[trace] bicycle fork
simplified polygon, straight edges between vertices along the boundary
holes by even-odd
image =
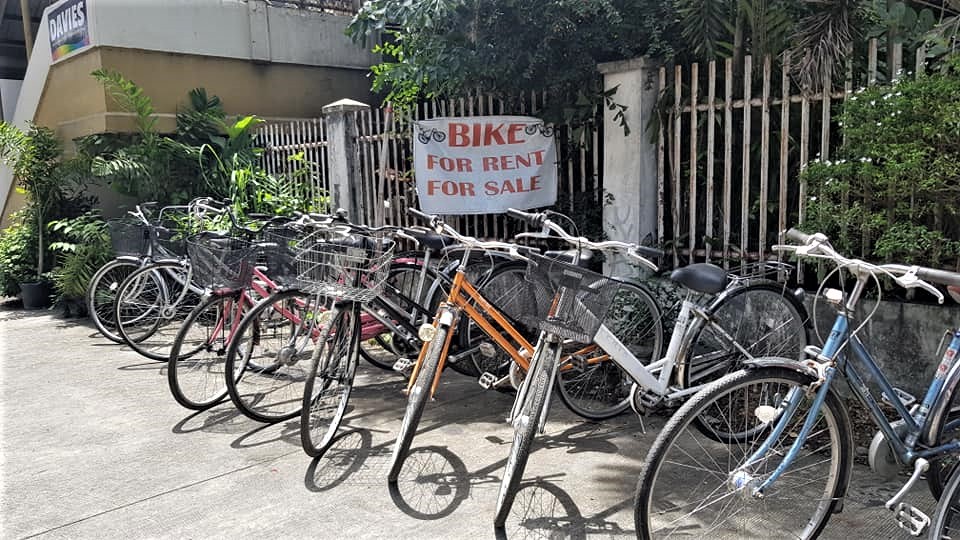
[[[537,434],[543,434],[556,377],[559,369],[559,360],[561,352],[560,343],[557,337],[551,334],[542,333],[538,342],[526,376],[518,390],[516,399],[506,420],[507,423],[513,424],[520,416],[530,390],[531,385],[536,373],[543,368],[542,363],[548,361],[549,376],[546,386],[543,390],[546,394],[546,398],[538,419],[530,419],[526,421],[537,421]]]

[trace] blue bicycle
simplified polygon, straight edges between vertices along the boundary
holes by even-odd
[[[931,282],[960,287],[960,274],[913,266],[873,264],[839,255],[822,234],[807,235],[791,229],[786,238],[801,245],[777,246],[800,257],[831,261],[856,279],[850,294],[830,289],[822,291],[837,311],[833,327],[822,349],[807,346],[804,359],[765,358],[747,362],[747,367],[710,384],[681,407],[665,426],[651,448],[636,492],[635,519],[638,538],[673,536],[723,538],[816,538],[832,514],[841,511],[853,463],[853,431],[846,409],[836,393],[836,378],[844,378],[880,429],[870,448],[870,466],[877,472],[892,477],[903,468],[913,470],[909,480],[886,504],[901,527],[918,536],[931,524],[928,515],[902,500],[915,483],[926,474],[932,492],[938,498],[960,454],[960,362],[953,362],[960,348],[960,330],[953,329],[928,391],[919,403],[905,392],[892,387],[857,335],[869,319],[857,321],[853,313],[866,286],[886,276],[904,288],[922,288],[943,301],[943,295]],[[880,409],[879,399],[890,402],[901,419],[891,423]]]

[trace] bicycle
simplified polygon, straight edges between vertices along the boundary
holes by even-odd
[[[926,289],[943,302],[943,295],[928,281],[960,287],[960,274],[913,266],[873,264],[839,255],[822,234],[807,235],[791,229],[785,236],[801,246],[775,246],[776,250],[793,251],[797,257],[826,260],[837,264],[837,273],[847,269],[857,281],[849,294],[828,288],[824,295],[837,312],[832,329],[822,349],[808,345],[803,361],[780,358],[759,358],[744,362],[744,368],[709,384],[683,405],[664,427],[651,448],[635,494],[635,520],[638,537],[649,538],[677,533],[688,535],[783,537],[814,537],[821,532],[831,514],[842,508],[853,460],[852,428],[847,413],[832,386],[837,376],[847,381],[854,395],[867,409],[880,431],[869,453],[871,467],[880,474],[895,474],[902,465],[912,468],[912,476],[886,504],[901,527],[918,536],[930,521],[924,513],[901,500],[925,472],[935,497],[949,469],[930,466],[960,452],[955,430],[960,404],[956,391],[960,383],[960,364],[953,360],[960,346],[960,331],[954,330],[921,405],[909,409],[913,398],[892,386],[857,335],[869,319],[854,327],[854,310],[867,285],[881,276],[891,277],[900,287]],[[898,422],[889,422],[864,380],[867,374],[899,415]],[[741,433],[740,438],[725,437],[730,432]]]
[[[157,203],[143,203],[135,206],[135,210],[128,212],[134,221],[111,220],[108,225],[115,258],[101,266],[93,275],[88,285],[85,299],[90,316],[99,332],[105,337],[117,343],[123,343],[124,339],[117,333],[114,315],[114,301],[120,285],[131,273],[150,263],[157,254],[161,259],[176,258],[160,240],[157,231],[163,220],[164,212],[181,209],[177,206],[166,207],[161,210],[156,223],[152,222],[148,216],[148,210]]]
[[[289,277],[282,276],[283,289],[270,295],[253,307],[240,323],[227,351],[225,373],[232,375],[226,379],[229,396],[239,410],[251,419],[263,422],[275,422],[290,419],[300,414],[314,346],[321,338],[321,321],[328,323],[331,317],[329,302],[318,302],[315,294],[308,292],[312,288],[297,276],[295,254],[298,249],[308,249],[312,242],[300,235],[281,234],[278,238],[272,233],[263,239],[281,248],[280,262],[267,264],[272,268],[290,268]],[[359,355],[375,366],[391,370],[396,357],[419,343],[416,337],[416,324],[430,312],[422,304],[424,298],[432,298],[438,274],[429,267],[432,249],[428,248],[419,258],[399,257],[392,260],[380,294],[362,306],[360,317],[361,333]],[[334,221],[323,220],[323,227],[350,226],[344,218]],[[319,451],[308,447],[308,452]]]
[[[423,344],[416,362],[407,361],[403,362],[413,369],[407,387],[408,403],[394,449],[388,479],[391,484],[396,483],[403,463],[413,438],[427,399],[435,394],[440,375],[450,356],[449,352],[458,321],[464,315],[503,351],[507,353],[514,364],[507,375],[500,377],[489,372],[484,373],[478,382],[485,388],[518,384],[531,365],[531,355],[536,348],[524,335],[523,326],[507,315],[486,298],[485,294],[471,283],[461,266],[457,270],[447,296],[434,317],[433,322],[423,324],[418,331]],[[452,237],[464,246],[463,260],[467,260],[473,249],[510,251],[512,258],[519,258],[518,245],[501,242],[485,242],[462,235],[435,216],[430,216],[409,208],[410,213],[428,222],[435,231]],[[659,309],[653,299],[640,286],[628,284],[627,289],[638,292],[648,311],[654,313],[653,322],[659,324]],[[594,350],[593,356],[603,356],[603,351]],[[658,345],[659,341],[654,332],[654,340]],[[491,344],[488,349],[496,350]]]
[[[494,526],[499,529],[504,527],[520,484],[535,434],[544,431],[554,380],[564,402],[570,406],[570,388],[579,378],[601,380],[601,387],[612,379],[614,388],[630,387],[629,402],[638,413],[670,406],[695,392],[698,386],[730,369],[761,347],[770,331],[787,331],[805,340],[805,311],[797,299],[783,294],[782,286],[764,282],[732,279],[723,269],[709,264],[695,264],[674,271],[670,278],[687,288],[665,357],[653,363],[650,357],[639,358],[616,337],[630,334],[629,329],[618,328],[615,319],[603,321],[608,305],[583,301],[605,288],[624,286],[622,282],[597,274],[586,273],[560,261],[547,262],[534,258],[528,266],[528,280],[541,308],[537,313],[548,318],[536,320],[542,332],[538,345],[547,349],[519,391],[508,420],[514,424],[515,434],[499,492]],[[571,235],[549,218],[553,213],[528,213],[510,209],[507,214],[571,244],[578,249],[620,251],[634,261],[654,269],[653,263],[639,255],[658,256],[659,251],[621,242],[594,242]],[[575,336],[578,341],[592,341],[607,354],[585,362],[576,357],[558,362],[555,353],[558,328],[563,338],[572,338],[573,327],[556,322],[571,319],[579,325],[578,318],[590,318],[594,322],[587,332]],[[591,401],[612,401],[622,408],[622,394],[590,390]],[[694,293],[722,294],[706,311],[691,300]],[[747,323],[762,321],[763,332],[742,345],[736,339],[744,339],[743,328],[757,328]],[[732,311],[737,313],[736,328],[724,329],[721,323],[731,322],[731,318],[719,316]],[[580,284],[565,284],[560,276],[567,274],[580,275]],[[770,301],[773,309],[758,309],[765,301]],[[561,303],[573,294],[576,302]],[[677,367],[677,384],[671,384]],[[791,341],[798,355],[801,348]],[[768,318],[775,312],[778,318]]]
[[[113,304],[116,333],[134,351],[147,358],[158,361],[168,361],[170,354],[170,347],[183,320],[201,301],[203,288],[193,283],[192,268],[186,254],[184,232],[153,226],[150,230],[151,243],[156,246],[153,251],[164,254],[162,258],[143,258],[139,268],[128,275],[120,284]],[[202,229],[220,216],[228,215],[234,230],[242,230],[235,217],[228,207],[228,201],[216,201],[205,197],[193,200],[186,208],[187,223],[180,223],[181,227]]]
[[[366,311],[385,324],[392,324],[387,318],[364,307],[379,296],[388,277],[396,236],[403,235],[402,229],[395,227],[367,227],[342,221],[334,224],[314,221],[305,216],[300,222],[311,231],[298,243],[296,256],[298,279],[305,291],[334,299],[330,311],[324,314],[328,322],[317,342],[303,391],[300,410],[302,447],[309,456],[320,456],[331,443],[342,421],[350,397],[359,356],[362,328],[362,312]]]

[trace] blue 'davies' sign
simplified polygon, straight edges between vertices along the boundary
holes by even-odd
[[[68,0],[50,12],[48,18],[50,42],[53,61],[58,60],[90,44],[88,21],[87,0]]]

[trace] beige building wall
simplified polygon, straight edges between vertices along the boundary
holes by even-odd
[[[177,109],[188,106],[188,92],[195,87],[204,87],[209,95],[219,95],[228,116],[253,114],[268,119],[317,117],[323,106],[345,97],[368,103],[373,103],[365,71],[358,69],[257,62],[249,60],[110,47],[93,47],[51,66],[34,119],[35,124],[53,128],[64,143],[67,154],[73,151],[71,141],[77,137],[98,133],[135,131],[133,116],[123,111],[90,74],[101,67],[118,71],[141,87],[150,98],[159,117],[158,128],[164,132],[173,132]],[[119,206],[132,203],[108,188],[96,189],[107,216],[119,214]],[[12,189],[9,194],[0,228],[9,226],[9,213],[23,206],[23,196]]]

